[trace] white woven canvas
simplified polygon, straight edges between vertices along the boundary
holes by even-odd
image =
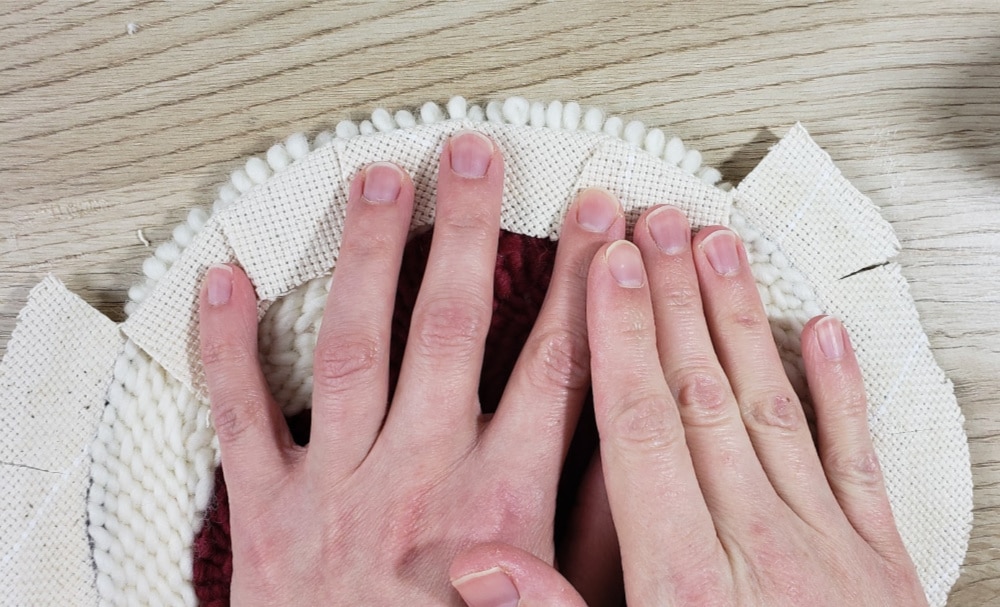
[[[87,492],[90,484],[91,450],[115,361],[125,342],[117,326],[50,276],[32,290],[0,365],[0,553],[0,602],[6,605],[92,605],[96,603],[95,575],[87,530]]]
[[[247,163],[222,189],[211,219],[196,212],[174,232],[175,240],[144,267],[150,280],[131,290],[130,317],[122,327],[130,340],[115,364],[106,361],[102,378],[114,378],[92,448],[94,464],[89,502],[98,598],[102,604],[127,604],[139,596],[169,604],[192,604],[190,547],[211,495],[213,468],[218,458],[198,355],[197,296],[205,267],[217,262],[236,262],[246,268],[262,300],[261,342],[269,381],[291,412],[309,405],[312,350],[340,241],[348,182],[364,164],[390,159],[409,169],[418,185],[414,229],[432,224],[437,156],[447,135],[460,128],[476,128],[492,136],[503,150],[509,177],[504,191],[503,228],[523,234],[557,239],[564,212],[577,190],[600,185],[619,195],[631,220],[651,205],[667,201],[681,207],[696,226],[730,222],[743,235],[787,371],[801,389],[797,336],[805,320],[822,310],[843,317],[857,347],[872,402],[871,424],[899,525],[932,605],[943,605],[964,556],[971,519],[971,478],[962,418],[947,380],[934,362],[903,279],[893,264],[857,272],[892,259],[899,243],[872,203],[851,186],[801,126],[794,127],[734,192],[714,186],[718,172],[700,165],[700,155],[655,129],[556,102],[545,107],[515,100],[480,108],[452,100],[447,121],[437,106],[422,108],[419,122],[411,113],[377,111],[370,122],[338,124],[337,133],[321,133],[312,144],[297,135]],[[16,348],[13,340],[3,367],[29,376],[40,364],[38,350]],[[23,572],[57,545],[20,550],[10,561],[14,570]],[[86,337],[107,345],[108,326],[80,325]],[[16,407],[45,408],[38,398],[24,405],[3,395],[1,416]],[[30,306],[59,304],[61,295],[40,290]],[[2,529],[4,539],[20,532],[13,520]],[[0,470],[6,484],[16,477],[6,466]],[[17,482],[44,485],[42,478]]]

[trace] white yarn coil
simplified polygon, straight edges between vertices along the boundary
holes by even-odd
[[[191,581],[191,546],[211,497],[219,450],[208,421],[208,407],[171,379],[165,370],[130,342],[125,355],[118,363],[107,407],[95,441],[93,487],[89,497],[90,527],[98,576],[98,589],[103,605],[150,604],[196,604]],[[264,156],[249,158],[219,190],[212,212],[220,212],[247,192],[333,140],[439,122],[448,118],[608,133],[725,190],[719,170],[702,166],[701,154],[657,128],[649,129],[640,121],[624,121],[597,108],[582,109],[576,102],[531,102],[518,96],[488,103],[484,108],[453,96],[444,108],[430,101],[416,111],[376,109],[368,120],[339,122],[333,130],[321,132],[311,142],[300,132],[269,148]],[[260,323],[259,338],[262,364],[276,399],[290,415],[311,405],[313,352],[330,284],[329,275],[309,281],[269,306]],[[803,386],[797,336],[806,320],[818,310],[812,290],[801,275],[787,264],[778,248],[761,237],[738,213],[733,213],[733,227],[742,234],[785,364],[799,390]],[[130,289],[125,313],[132,314],[210,217],[205,210],[194,209],[173,232],[173,239],[142,264],[146,281]]]

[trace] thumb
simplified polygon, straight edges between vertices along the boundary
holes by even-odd
[[[509,545],[500,543],[488,543],[475,546],[461,553],[454,559],[449,572],[454,588],[469,607],[586,607],[585,602],[567,580],[550,565],[529,553]]]

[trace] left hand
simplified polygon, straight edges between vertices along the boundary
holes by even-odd
[[[477,542],[504,541],[551,564],[553,560],[553,520],[559,474],[590,379],[585,305],[586,269],[600,245],[625,235],[624,217],[615,199],[597,189],[583,192],[567,215],[546,300],[493,419],[482,417],[477,393],[491,306],[504,170],[501,152],[483,135],[464,131],[450,138],[441,155],[434,235],[395,394],[389,395],[389,337],[398,274],[413,205],[413,182],[397,166],[381,163],[369,166],[352,182],[343,239],[315,355],[311,441],[305,449],[294,445],[279,410],[269,392],[257,359],[257,309],[253,288],[239,267],[212,267],[202,294],[200,322],[202,354],[230,500],[233,558],[232,602],[238,605],[345,604],[368,605],[461,605],[448,579],[448,565],[458,552]]]

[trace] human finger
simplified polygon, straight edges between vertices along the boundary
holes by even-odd
[[[449,572],[453,585],[468,607],[588,607],[569,582],[549,564],[523,550],[501,543],[489,543],[477,545],[461,553],[454,559]]]
[[[414,309],[398,383],[405,399],[392,409],[388,421],[389,429],[398,428],[393,436],[434,437],[444,434],[466,438],[474,437],[479,411],[477,395],[486,338],[492,313],[492,291],[498,239],[504,168],[501,153],[488,137],[474,131],[460,131],[448,140],[441,154],[434,233],[425,273]]]
[[[802,332],[802,350],[808,381],[816,412],[819,449],[827,479],[845,515],[859,535],[877,551],[887,558],[908,558],[896,527],[877,456],[874,450],[868,423],[868,403],[861,372],[847,333],[842,323],[833,316],[822,316],[811,320]]]
[[[694,258],[688,221],[678,209],[662,205],[641,217],[634,235],[649,270],[659,356],[663,374],[679,409],[687,444],[704,498],[718,525],[728,532],[738,533],[751,522],[752,514],[747,507],[748,502],[758,509],[769,509],[777,499],[765,476],[746,431],[728,379],[718,359],[706,319]]]
[[[212,420],[217,436],[229,491],[240,505],[254,503],[262,499],[273,481],[284,478],[287,458],[294,445],[286,423],[269,390],[259,362],[257,343],[257,301],[253,287],[242,269],[228,264],[209,267],[200,295],[199,308],[200,350],[211,407]]]
[[[815,526],[827,525],[838,508],[825,476],[800,402],[785,373],[742,243],[734,232],[726,228],[714,227],[702,231],[694,240],[694,257],[706,321],[720,362],[738,403],[743,423],[750,438],[757,458],[778,495],[799,517]]]
[[[591,350],[595,414],[601,440],[602,462],[609,501],[621,548],[626,594],[634,604],[670,604],[678,592],[699,576],[712,576],[712,588],[726,588],[724,556],[685,441],[685,430],[661,370],[656,343],[656,333],[647,277],[638,248],[628,241],[619,241],[601,248],[590,267],[587,298],[588,331]]]
[[[314,355],[312,424],[309,455],[324,470],[344,473],[355,469],[371,448],[384,418],[388,401],[388,375],[391,326],[399,269],[412,215],[414,187],[409,177],[396,164],[381,162],[366,166],[351,182],[342,242]]]
[[[605,190],[590,189],[582,191],[568,211],[561,233],[551,280],[542,307],[510,378],[497,411],[486,431],[485,439],[508,458],[515,457],[532,467],[541,466],[543,478],[557,479],[575,428],[580,410],[590,384],[590,369],[585,300],[589,265],[599,247],[608,241],[623,237],[625,232],[624,215],[616,198]],[[519,445],[516,451],[510,448],[515,443]]]
[[[599,451],[594,456],[583,477],[572,513],[566,540],[559,553],[558,563],[563,574],[590,607],[619,607],[624,604],[624,593],[620,550],[606,491]]]

